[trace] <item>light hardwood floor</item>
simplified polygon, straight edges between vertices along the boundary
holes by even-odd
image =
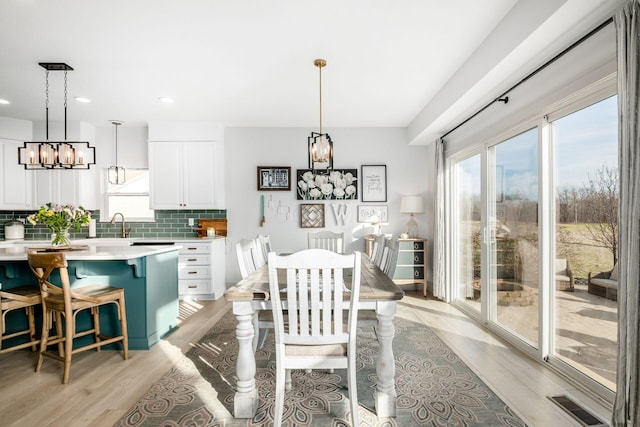
[[[227,310],[229,304],[222,299],[214,302],[182,303],[180,328],[149,351],[131,351],[129,360],[123,361],[120,352],[110,351],[80,353],[74,357],[69,385],[61,384],[62,365],[54,360],[46,359],[40,374],[33,373],[35,354],[25,351],[14,352],[0,356],[0,426],[111,426],[205,333]],[[430,327],[521,417],[531,426],[578,426],[578,423],[547,399],[547,395],[568,394],[606,422],[610,419],[608,409],[577,389],[573,385],[536,362],[523,357],[520,353],[494,337],[453,307],[436,300],[423,298],[420,292],[408,291],[399,306],[397,315],[413,321],[421,321]]]

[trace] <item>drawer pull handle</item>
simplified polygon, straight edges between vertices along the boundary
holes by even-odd
[[[199,248],[195,247],[188,247],[187,250],[196,250]]]
[[[189,271],[188,274],[197,274],[197,271]]]
[[[198,260],[194,258],[191,258],[186,261],[193,262],[197,261]]]
[[[195,285],[189,285],[188,288],[193,289],[197,288],[197,286]]]
[[[414,257],[414,262],[419,262],[419,258],[416,254]]]

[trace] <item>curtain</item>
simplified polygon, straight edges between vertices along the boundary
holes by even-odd
[[[620,9],[615,15],[614,19],[616,27],[619,125],[620,214],[619,219],[619,255],[618,322],[618,351],[616,384],[617,390],[612,417],[612,426],[640,426],[639,398],[640,388],[639,328],[640,318],[638,311],[640,304],[640,143],[638,128],[639,111],[638,106],[640,73],[640,33],[639,28],[640,0],[632,0]]]
[[[446,269],[445,262],[445,253],[446,249],[445,244],[445,181],[444,158],[444,142],[441,137],[436,140],[435,165],[436,176],[435,185],[434,219],[433,270],[433,295],[447,302],[450,302],[450,292],[446,285],[445,273]]]

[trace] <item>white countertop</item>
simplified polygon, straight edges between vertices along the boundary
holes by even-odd
[[[160,245],[138,246],[99,244],[101,245],[88,245],[87,249],[64,251],[65,255],[68,260],[83,260],[94,261],[117,260],[128,260],[163,253],[180,249],[181,245]],[[5,242],[0,248],[0,261],[22,261],[26,260],[28,251],[35,248],[48,249],[52,248],[50,242],[32,241],[29,241],[18,244]],[[73,241],[71,246],[79,244]]]

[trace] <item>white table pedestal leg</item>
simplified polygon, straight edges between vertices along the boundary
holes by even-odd
[[[236,366],[237,384],[237,389],[234,400],[234,418],[253,418],[257,410],[258,402],[258,395],[255,380],[256,366],[253,342],[254,334],[254,321],[255,311],[251,303],[247,301],[233,302],[233,313],[237,318],[236,336],[238,343],[238,357]]]
[[[378,379],[375,395],[375,402],[376,412],[378,417],[396,417],[396,411],[395,366],[392,344],[395,332],[395,328],[393,324],[393,320],[396,310],[396,302],[392,301],[386,302],[377,302],[376,311],[378,320],[377,333],[380,349],[376,367]]]

